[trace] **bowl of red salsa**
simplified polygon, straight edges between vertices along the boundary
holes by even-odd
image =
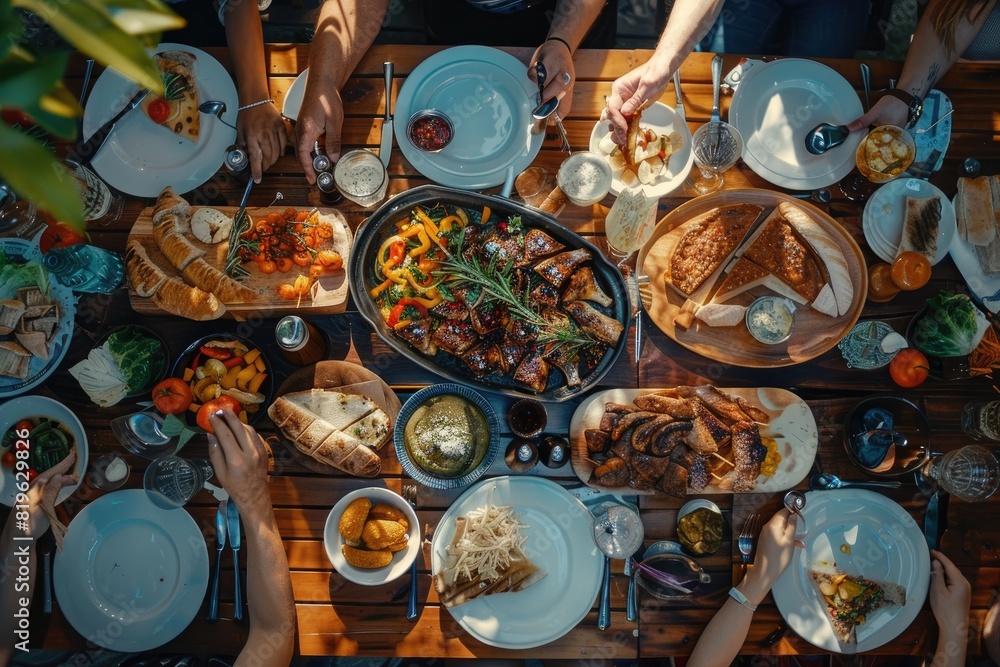
[[[407,136],[411,144],[420,150],[427,152],[437,152],[443,149],[452,139],[454,135],[454,127],[449,117],[442,112],[432,109],[425,109],[416,112],[410,117],[407,127]]]

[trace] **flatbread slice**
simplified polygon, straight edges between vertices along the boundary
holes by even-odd
[[[906,589],[897,583],[875,581],[842,573],[834,573],[811,570],[810,574],[825,605],[835,633],[842,643],[850,645],[857,643],[856,631],[858,626],[866,622],[869,617],[881,608],[894,605],[901,606],[906,603]]]
[[[165,98],[148,94],[141,102],[141,106],[147,117],[156,118],[155,122],[169,129],[174,133],[197,144],[200,134],[200,113],[198,109],[200,102],[195,76],[196,56],[185,51],[171,50],[162,52],[156,55],[156,61],[163,77],[165,92]],[[165,99],[169,108],[169,114],[161,120],[150,113],[150,105],[157,101]]]
[[[373,449],[377,449],[385,442],[389,435],[390,420],[388,415],[381,408],[376,408],[373,412],[361,418],[344,429],[346,433],[358,439],[365,445]]]
[[[844,315],[850,311],[854,302],[854,286],[850,274],[846,257],[837,243],[828,233],[803,210],[791,203],[783,202],[779,204],[779,211],[803,239],[808,243],[819,258],[828,273],[835,303],[835,312],[831,313],[818,299],[813,302],[814,307],[830,316]]]
[[[314,388],[310,390],[285,394],[283,398],[315,414],[329,423],[334,429],[345,430],[352,424],[375,410],[378,406],[369,398],[364,396]]]
[[[942,205],[939,195],[927,198],[918,198],[906,197],[906,214],[903,231],[897,252],[897,256],[904,251],[915,251],[924,255],[932,264],[935,260],[937,251],[937,239],[942,213]]]

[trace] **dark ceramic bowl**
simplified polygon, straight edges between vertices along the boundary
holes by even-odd
[[[921,468],[930,459],[930,428],[927,418],[919,407],[908,399],[892,395],[876,395],[861,400],[849,413],[844,426],[844,445],[850,461],[866,474],[875,477],[894,478],[909,474]],[[869,422],[878,415],[872,410],[883,410],[892,417],[892,430],[906,437],[908,444],[904,447],[895,446],[880,466],[873,468],[865,467],[859,459],[858,447],[860,447],[857,436],[878,424],[865,424],[865,415],[869,414]]]

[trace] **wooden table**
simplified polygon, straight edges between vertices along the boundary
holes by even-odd
[[[357,478],[318,476],[300,467],[278,447],[270,486],[290,565],[298,616],[297,650],[301,655],[630,659],[688,654],[715,608],[667,607],[642,594],[639,623],[625,621],[622,562],[613,563],[612,629],[602,633],[596,627],[596,607],[574,630],[553,643],[523,652],[495,649],[468,637],[441,606],[430,585],[427,546],[420,561],[419,620],[405,621],[405,601],[390,601],[401,582],[373,589],[352,585],[330,569],[321,535],[328,510],[345,492],[371,484]],[[944,451],[967,443],[958,426],[958,414],[966,400],[993,394],[990,379],[954,382],[929,381],[915,391],[898,392],[885,369],[869,372],[848,370],[836,349],[808,363],[783,369],[757,370],[724,366],[690,353],[666,337],[644,317],[632,331],[628,347],[602,384],[608,387],[658,387],[710,381],[722,386],[782,386],[807,399],[820,427],[819,458],[825,470],[851,479],[861,476],[844,457],[841,429],[846,413],[861,396],[874,392],[897,392],[914,400],[929,414],[935,450]],[[955,103],[952,142],[944,168],[931,180],[952,196],[962,159],[973,155],[983,161],[983,174],[1000,172],[1000,67],[968,64],[956,66],[939,85]],[[1000,578],[1000,534],[990,532],[1000,516],[1000,503],[967,504],[950,502],[942,550],[958,562],[973,585],[972,626],[979,629]],[[432,47],[377,46],[368,53],[345,88],[344,145],[378,148],[382,120],[382,61],[395,61],[394,96],[408,73],[437,49]],[[137,318],[119,293],[112,302],[86,298],[78,311],[78,328],[95,335],[111,324],[136,321],[155,324],[176,355],[193,339],[210,331],[243,331],[270,353],[278,381],[293,370],[272,348],[273,319],[239,324],[229,320],[200,324],[173,318]],[[351,339],[360,361],[387,379],[404,399],[416,387],[435,382],[435,378],[389,350],[351,309],[346,315],[317,319],[331,336],[330,358],[347,358]],[[573,148],[585,147],[612,80],[649,57],[644,51],[581,51],[577,58],[577,83],[567,128]],[[723,508],[727,526],[723,548],[701,562],[717,577],[738,581],[742,572],[732,533],[751,510],[769,514],[781,504],[779,495],[749,494],[711,497]],[[867,304],[862,317],[884,319],[901,331],[926,299],[940,289],[962,289],[962,281],[950,258],[936,268],[930,285],[885,304]],[[204,621],[204,608],[189,628],[163,650],[237,653],[246,636],[246,623]],[[286,155],[251,194],[250,206],[266,206],[279,190],[290,206],[320,205],[319,194],[305,182],[295,156]],[[689,56],[681,71],[685,104],[692,131],[708,119],[711,103],[709,55]],[[782,621],[770,598],[757,613],[742,652],[754,654],[815,653],[819,651],[790,631],[767,649],[760,644]],[[279,107],[296,74],[307,66],[308,46],[273,44],[267,48],[271,91]],[[31,641],[46,647],[82,647],[85,643],[58,611],[44,619],[36,602]],[[678,499],[644,497],[641,506],[647,542],[674,537]],[[928,607],[909,628],[877,653],[920,655],[934,647],[936,627]],[[108,426],[109,418],[126,410],[78,410],[87,426],[92,456],[120,449]],[[559,221],[603,247],[603,221],[607,207],[567,207]],[[194,204],[236,204],[242,187],[223,172],[188,196]],[[150,201],[130,199],[120,222],[91,232],[94,243],[122,251],[131,222]],[[434,492],[418,486],[418,514],[429,532],[458,493]],[[866,248],[861,230],[859,204],[846,200],[834,186],[834,201],[824,208]],[[390,195],[426,182],[394,148],[390,167]],[[215,502],[202,492],[188,508],[212,544]],[[926,499],[909,483],[890,495],[922,523]],[[726,174],[727,187],[773,187],[741,163]],[[554,173],[563,158],[556,135],[549,134],[535,163]],[[549,431],[565,433],[577,401],[550,406]],[[384,460],[382,484],[398,492],[408,481],[393,456]],[[899,75],[900,63],[871,62],[876,89]],[[84,485],[66,505],[72,515],[101,493]],[[222,574],[222,618],[232,617],[232,571]],[[857,61],[827,61],[860,89]],[[531,472],[566,481],[576,479],[568,465],[554,471],[540,466]],[[140,488],[145,461],[134,457],[128,488]],[[664,215],[692,196],[687,190],[659,202]],[[345,204],[341,207],[355,230],[366,215]],[[76,63],[68,84],[78,90],[82,68]],[[500,456],[489,474],[509,473]],[[978,632],[970,633],[970,651],[980,652]],[[74,345],[85,351],[91,340],[81,334]],[[210,52],[228,66],[228,53],[216,49]],[[193,444],[185,455],[204,454],[203,445]],[[530,49],[510,50],[526,63]],[[501,414],[510,400],[493,397]],[[738,56],[726,56],[726,69],[737,64]],[[58,393],[58,381],[50,380],[45,389]],[[663,101],[674,100],[670,88]]]

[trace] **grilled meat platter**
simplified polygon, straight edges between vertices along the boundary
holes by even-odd
[[[625,342],[628,324],[627,304],[620,276],[594,247],[545,216],[506,201],[465,193],[457,200],[451,192],[440,188],[421,188],[431,193],[407,204],[393,206],[393,213],[380,217],[378,211],[359,233],[360,261],[352,262],[365,292],[354,295],[366,317],[390,345],[430,369],[450,378],[509,393],[559,400],[586,390],[609,366]]]
[[[581,480],[596,488],[633,493],[657,493],[682,498],[688,493],[712,493],[774,491],[791,488],[805,477],[814,459],[818,439],[815,421],[808,406],[792,393],[781,389],[720,389],[708,384],[661,389],[610,390],[599,394],[581,404],[572,420],[573,467]]]

